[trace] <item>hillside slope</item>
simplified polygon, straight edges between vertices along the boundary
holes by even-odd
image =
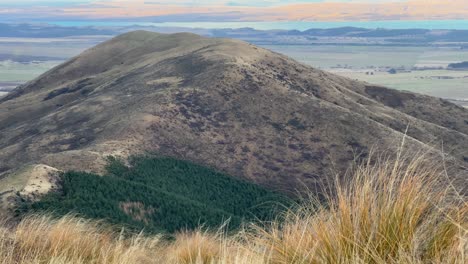
[[[102,172],[106,155],[128,155],[150,152],[200,163],[271,188],[289,191],[306,186],[312,189],[325,182],[332,173],[345,170],[358,152],[365,154],[375,147],[383,150],[397,147],[408,126],[408,147],[414,149],[434,147],[439,150],[442,142],[449,158],[458,163],[459,181],[466,185],[466,168],[468,161],[468,110],[437,98],[397,91],[344,78],[303,65],[285,56],[236,40],[205,38],[187,33],[167,35],[138,31],[119,36],[89,50],[15,90],[0,100],[0,172],[11,172],[26,164],[44,164],[62,170]]]

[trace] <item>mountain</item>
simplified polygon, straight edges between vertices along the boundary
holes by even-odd
[[[62,171],[75,170],[99,173],[104,171],[107,156],[114,155],[123,157],[149,153],[191,161],[250,181],[272,189],[292,192],[305,186],[313,190],[329,181],[336,173],[345,171],[357,156],[365,157],[374,148],[384,150],[393,149],[399,146],[403,136],[407,134],[406,146],[411,150],[430,149],[437,154],[442,142],[447,160],[452,162],[459,175],[457,179],[465,187],[468,161],[468,110],[441,99],[407,92],[402,92],[341,77],[301,64],[285,56],[236,40],[207,38],[187,33],[169,35],[138,31],[124,34],[90,49],[15,90],[0,100],[0,152],[1,192],[10,192],[24,185],[31,173],[25,168],[32,164],[43,164]]]

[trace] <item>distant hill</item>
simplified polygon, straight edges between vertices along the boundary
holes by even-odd
[[[28,164],[44,164],[65,171],[70,170],[103,173],[108,155],[116,155],[125,158],[132,155],[154,153],[201,164],[274,190],[291,193],[306,187],[313,191],[330,182],[336,173],[346,171],[356,158],[365,157],[375,148],[382,150],[397,148],[406,132],[408,148],[415,150],[427,149],[438,155],[442,141],[447,161],[454,164],[459,176],[454,176],[457,186],[464,187],[468,162],[468,110],[441,99],[407,92],[402,92],[345,78],[304,65],[284,56],[238,40],[207,38],[187,33],[167,35],[141,31],[136,31],[122,35],[92,48],[30,82],[17,88],[5,97],[0,99],[0,172],[5,172],[0,180],[1,192],[12,193],[11,185],[19,186],[28,177],[15,178],[19,169]]]
[[[466,62],[455,63],[449,64],[448,67],[450,69],[468,69],[468,61],[464,61]]]
[[[468,30],[440,30],[418,29],[397,29],[375,28],[375,29],[352,27],[342,27],[325,29],[315,28],[304,30],[260,30],[252,28],[237,28],[209,29],[170,27],[142,26],[135,25],[129,26],[109,26],[104,28],[91,26],[83,27],[68,27],[55,25],[41,24],[22,24],[0,23],[0,37],[41,38],[52,38],[78,36],[89,36],[98,35],[113,36],[132,31],[141,29],[165,33],[188,32],[206,36],[241,39],[256,44],[284,44],[293,45],[316,44],[325,45],[323,38],[333,43],[333,37],[339,38],[335,44],[369,45],[386,45],[391,46],[398,45],[426,45],[430,44],[439,45],[452,45],[459,46],[468,41]],[[370,43],[364,41],[356,42],[356,38],[360,38],[372,40]]]
[[[240,39],[259,44],[285,44],[292,45],[319,44],[323,45],[328,42],[343,45],[343,44],[362,45],[384,45],[389,46],[426,45],[430,44],[439,45],[443,43],[446,45],[452,45],[459,46],[461,42],[468,42],[468,30],[439,30],[417,29],[380,29],[382,28],[373,29],[350,27],[340,27],[342,28],[318,29],[309,29],[304,31],[294,30],[266,30],[266,31],[251,29],[222,29],[209,31],[208,35],[219,37],[226,37]],[[365,39],[372,40],[370,44],[364,41],[356,42],[356,39]],[[339,38],[339,41],[332,39],[328,38]]]

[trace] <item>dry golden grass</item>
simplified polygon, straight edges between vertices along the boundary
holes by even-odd
[[[272,253],[267,263],[466,263],[468,228],[468,206],[462,197],[452,198],[453,189],[440,187],[439,179],[443,178],[444,169],[435,163],[426,162],[423,156],[410,160],[399,158],[395,162],[388,159],[381,159],[375,164],[366,164],[357,168],[354,173],[352,183],[337,182],[334,196],[329,196],[325,204],[312,201],[311,203],[287,214],[284,222],[275,222],[268,227],[257,228],[253,240],[264,246],[268,246]]]
[[[47,216],[32,216],[25,218],[11,233],[4,229],[1,234],[0,251],[0,263],[4,264],[23,263],[97,263],[120,264],[153,263],[157,254],[156,247],[159,243],[159,237],[146,238],[141,235],[136,235],[127,239],[122,238],[119,234],[113,233],[101,227],[100,223],[68,216],[57,220]]]
[[[146,237],[141,234],[130,237],[110,232],[97,223],[68,216],[58,220],[45,216],[32,216],[25,219],[13,230],[2,229],[0,233],[0,263],[124,263],[210,264],[259,263],[279,264],[284,263],[412,263],[463,264],[468,262],[468,206],[464,197],[458,196],[452,187],[442,188],[445,170],[440,163],[430,162],[423,154],[413,158],[380,159],[374,163],[369,162],[353,170],[352,181],[337,180],[332,194],[323,203],[311,198],[307,202],[279,217],[277,221],[261,225],[248,225],[236,234],[228,237],[224,232],[212,232],[197,231],[177,233],[175,241],[169,242],[156,237]]]

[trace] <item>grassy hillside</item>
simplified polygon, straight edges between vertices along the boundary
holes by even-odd
[[[130,167],[125,166],[118,160],[111,158],[107,167],[108,175],[102,177],[98,175],[81,172],[66,172],[62,176],[63,189],[61,193],[50,194],[39,202],[25,205],[21,210],[50,211],[60,215],[75,213],[87,217],[99,219],[106,219],[111,223],[124,224],[137,229],[145,229],[149,232],[172,232],[182,229],[193,229],[201,225],[208,227],[218,226],[228,219],[230,228],[237,228],[243,220],[266,220],[275,215],[275,211],[288,202],[285,197],[250,183],[229,176],[211,169],[188,162],[169,158],[156,158],[140,157],[131,159]]]
[[[95,222],[67,216],[59,219],[39,215],[27,217],[14,229],[0,228],[0,264],[82,264],[86,263],[105,264],[182,264],[300,264],[305,263],[344,264],[355,263],[368,264],[463,264],[468,262],[468,208],[465,197],[456,196],[451,187],[440,189],[440,178],[444,174],[443,163],[427,163],[424,157],[417,157],[413,160],[390,161],[386,160],[361,166],[354,171],[353,182],[340,182],[324,205],[312,199],[301,207],[286,213],[277,221],[253,224],[230,237],[225,232],[211,233],[198,230],[178,233],[173,241],[163,241],[159,235],[147,236],[143,234],[126,236],[108,229]]]

